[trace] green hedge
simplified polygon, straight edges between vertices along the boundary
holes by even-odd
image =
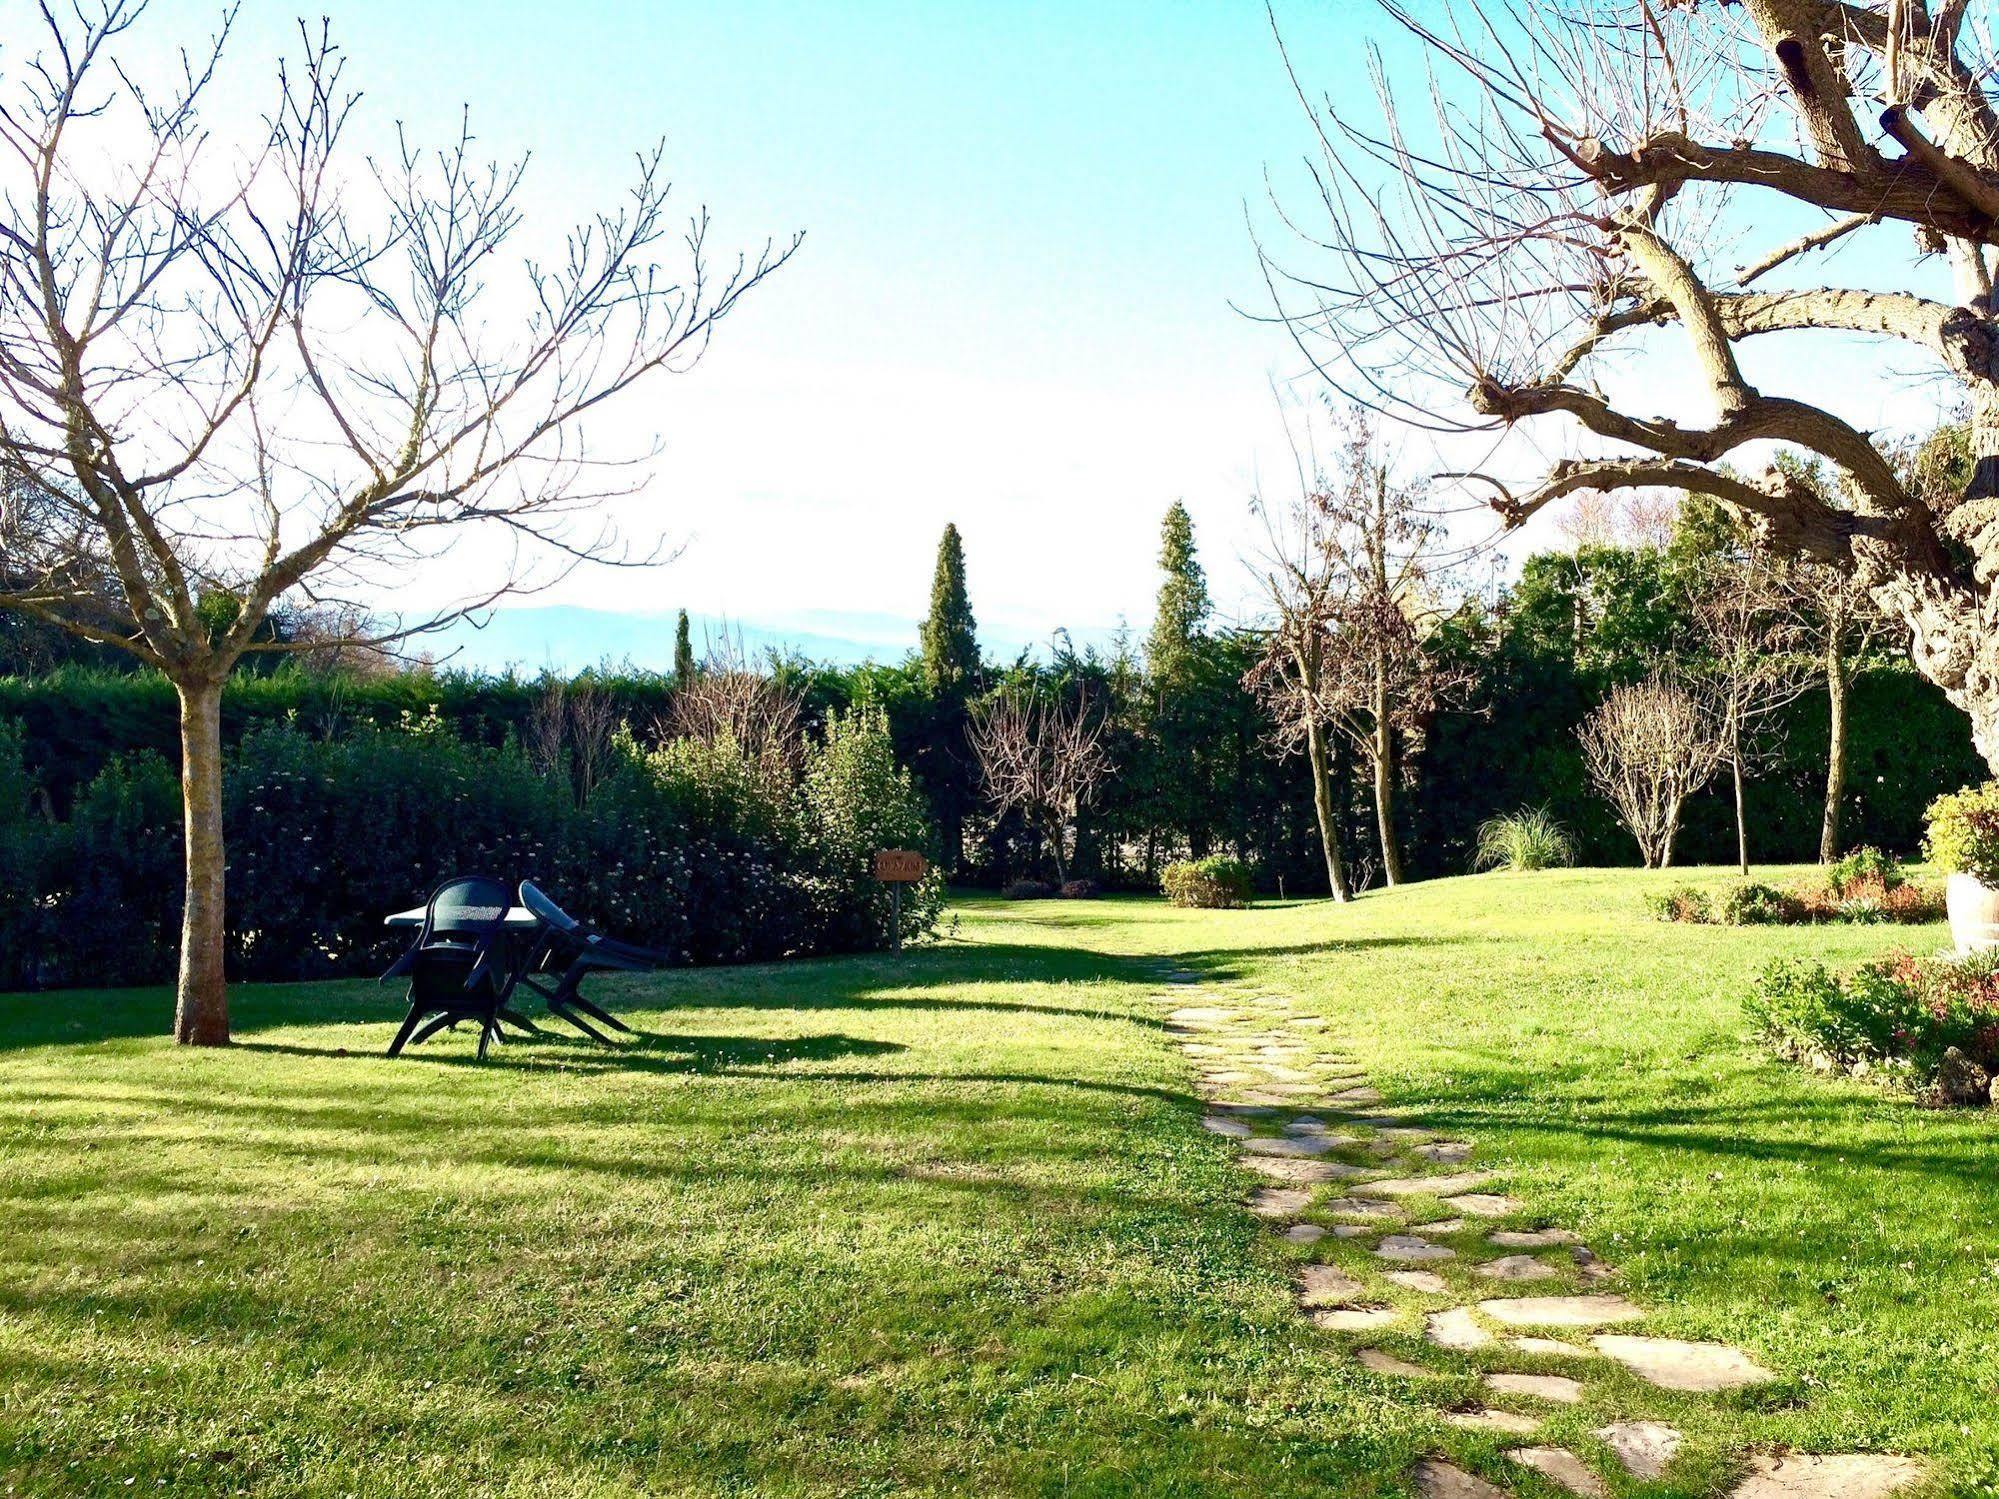
[[[443,877],[472,871],[536,880],[566,905],[620,935],[697,964],[882,948],[889,940],[889,900],[868,872],[875,848],[932,846],[926,811],[906,772],[897,767],[880,713],[836,713],[808,749],[801,776],[771,778],[728,746],[677,744],[650,753],[621,738],[611,772],[579,806],[566,781],[541,774],[514,746],[470,743],[435,715],[396,729],[363,724],[331,740],[288,722],[255,727],[231,751],[225,782],[230,967],[235,977],[287,980],[379,971],[404,942],[381,927],[386,912],[418,903]],[[168,761],[147,750],[110,760],[75,792],[67,817],[50,822],[24,756],[24,734],[0,724],[0,989],[163,982],[174,970],[181,895],[179,793]],[[934,880],[903,901],[905,937],[933,925],[941,894]]]

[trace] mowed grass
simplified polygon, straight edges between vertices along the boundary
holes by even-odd
[[[1642,914],[1647,875],[1578,872],[1441,882],[1360,900],[1190,914],[1147,901],[966,906],[956,939],[908,956],[686,973],[607,984],[603,991],[647,1036],[610,1053],[574,1040],[517,1044],[482,1068],[458,1036],[383,1061],[399,1004],[369,984],[238,989],[236,1049],[192,1054],[161,1042],[168,1002],[160,991],[0,998],[0,1493],[497,1494],[1394,1494],[1414,1457],[1441,1449],[1531,1495],[1556,1493],[1441,1417],[1502,1360],[1384,1341],[1446,1375],[1410,1388],[1367,1375],[1291,1307],[1288,1267],[1307,1253],[1365,1267],[1353,1246],[1292,1250],[1247,1216],[1231,1145],[1202,1131],[1187,1064],[1162,1032],[1157,959],[1171,956],[1225,992],[1292,995],[1410,1116],[1474,1139],[1531,1218],[1579,1228],[1655,1313],[1647,1330],[1743,1343],[1782,1378],[1723,1399],[1669,1395],[1610,1374],[1548,1430],[1600,1462],[1586,1429],[1616,1415],[1665,1415],[1689,1433],[1688,1459],[1656,1493],[1716,1493],[1747,1445],[1911,1450],[1936,1461],[1938,1494],[1999,1492],[1991,1398],[1999,1376],[1999,1133],[1987,1115],[1929,1113],[1863,1083],[1815,1078],[1762,1058],[1747,1038],[1738,1000],[1752,972],[1780,951],[1844,958],[1943,941],[1938,929],[1727,930],[1661,926]]]

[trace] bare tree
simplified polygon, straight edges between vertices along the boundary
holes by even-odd
[[[576,789],[579,803],[587,802],[601,780],[611,760],[613,743],[620,721],[616,701],[610,691],[592,677],[586,676],[578,681],[571,690],[568,707],[569,725],[575,751]]]
[[[1895,624],[1881,612],[1873,595],[1851,566],[1800,559],[1782,570],[1779,578],[1793,609],[1794,627],[1802,649],[1819,661],[1828,696],[1829,738],[1819,857],[1822,863],[1834,863],[1841,855],[1843,810],[1849,767],[1850,700],[1855,663],[1870,651],[1887,644]]]
[[[357,97],[344,84],[344,59],[324,29],[303,30],[299,55],[280,65],[263,126],[234,141],[210,127],[202,111],[219,78],[233,13],[162,80],[160,41],[140,39],[146,0],[84,0],[39,11],[40,38],[11,36],[0,81],[0,474],[42,497],[45,524],[11,537],[0,606],[128,652],[172,680],[180,700],[187,882],[174,1036],[186,1044],[226,1043],[220,709],[223,682],[245,652],[294,649],[261,629],[280,600],[352,600],[433,559],[455,528],[474,524],[515,542],[526,561],[458,605],[384,632],[402,638],[536,580],[536,560],[616,556],[602,525],[585,524],[605,494],[635,487],[585,445],[579,423],[646,376],[689,368],[737,302],[795,250],[796,240],[715,272],[708,264],[706,215],[697,212],[680,240],[677,273],[660,258],[676,239],[660,150],[642,155],[623,205],[576,228],[552,261],[525,260],[514,288],[494,289],[521,217],[524,164],[482,164],[468,128],[435,152],[404,139],[381,158],[346,146]],[[111,596],[89,585],[98,573],[117,580]]]
[[[529,708],[523,731],[523,746],[533,764],[545,776],[566,776],[568,772],[568,683],[553,670],[543,672],[537,693]]]
[[[1647,869],[1670,867],[1685,801],[1712,779],[1723,753],[1717,713],[1700,695],[1657,672],[1640,684],[1619,686],[1581,725],[1578,732],[1588,773],[1637,842]]]
[[[1058,880],[1066,882],[1070,853],[1082,809],[1093,801],[1113,766],[1103,743],[1106,723],[1084,696],[1067,708],[1029,692],[1003,691],[973,709],[970,740],[990,802],[1000,814],[1015,809],[1045,841],[1056,864]]]
[[[712,746],[728,742],[767,777],[788,782],[798,774],[804,754],[803,703],[799,693],[770,674],[755,670],[739,650],[726,645],[714,652],[698,674],[676,688],[663,728],[663,737],[689,739]]]
[[[1579,429],[1587,440],[1518,492],[1487,459],[1501,517],[1512,524],[1577,491],[1662,486],[1711,495],[1753,521],[1772,548],[1854,570],[1872,597],[1904,627],[1915,664],[1969,715],[1978,748],[1999,772],[1999,317],[1993,297],[1993,247],[1999,244],[1999,113],[1987,91],[1999,57],[1982,0],[1741,0],[1736,5],[1649,0],[1445,0],[1433,7],[1383,0],[1383,9],[1430,57],[1422,110],[1404,111],[1383,77],[1380,120],[1360,121],[1330,101],[1316,107],[1315,222],[1288,213],[1313,264],[1292,271],[1266,250],[1269,283],[1300,345],[1333,385],[1436,431],[1528,434],[1558,443]],[[1963,395],[1971,413],[1969,483],[1931,504],[1899,475],[1883,442],[1823,405],[1816,365],[1800,359],[1796,394],[1765,391],[1744,374],[1742,345],[1778,333],[1888,338]],[[1639,368],[1670,337],[1691,350],[1712,413],[1691,425],[1658,412],[1664,380],[1628,380],[1614,399],[1616,357]],[[1791,443],[1836,467],[1854,499],[1845,509],[1780,470],[1751,478],[1727,466],[1748,444]],[[1835,245],[1871,242],[1867,289],[1809,284],[1804,270]],[[1937,297],[1918,266],[1930,254],[1947,258],[1955,286]]]
[[[1778,716],[1813,684],[1813,663],[1799,651],[1802,643],[1781,571],[1755,551],[1743,556],[1719,558],[1708,567],[1693,600],[1693,617],[1706,668],[1706,698],[1714,713],[1719,761],[1731,774],[1739,872],[1747,876],[1750,858],[1744,794],[1748,776],[1769,754]]]

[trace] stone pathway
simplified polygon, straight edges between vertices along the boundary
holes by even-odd
[[[1166,1028],[1194,1064],[1206,1110],[1203,1127],[1237,1147],[1243,1165],[1266,1181],[1248,1194],[1247,1206],[1287,1242],[1313,1251],[1293,1281],[1300,1310],[1320,1330],[1357,1336],[1358,1366],[1417,1395],[1440,1380],[1463,1382],[1460,1371],[1427,1367],[1370,1341],[1385,1332],[1479,1361],[1481,1388],[1494,1402],[1440,1413],[1449,1425],[1506,1439],[1532,1437],[1551,1413],[1589,1400],[1596,1371],[1619,1367],[1659,1390],[1717,1396],[1776,1378],[1742,1348],[1628,1332],[1647,1309],[1600,1284],[1616,1275],[1568,1228],[1534,1223],[1526,1205],[1503,1193],[1504,1173],[1476,1165],[1476,1141],[1436,1136],[1391,1112],[1355,1060],[1332,1043],[1324,1018],[1296,1013],[1287,997],[1200,990],[1197,975],[1169,966],[1160,976],[1181,990],[1165,996]],[[1592,1499],[1612,1493],[1606,1474],[1638,1486],[1668,1479],[1683,1442],[1675,1427],[1633,1411],[1570,1448],[1522,1443],[1503,1451],[1508,1462],[1567,1492]],[[1746,1473],[1730,1499],[1882,1499],[1921,1480],[1924,1466],[1910,1457],[1860,1454],[1744,1454]],[[1434,1455],[1414,1465],[1407,1480],[1424,1499],[1506,1499],[1509,1489]],[[1321,1256],[1345,1243],[1346,1264]],[[1514,1284],[1546,1293],[1503,1294]]]

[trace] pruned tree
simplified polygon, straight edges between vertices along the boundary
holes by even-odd
[[[461,527],[477,526],[514,542],[520,563],[425,617],[386,625],[382,642],[428,629],[580,558],[628,560],[600,519],[602,498],[636,486],[585,444],[583,420],[648,376],[688,369],[741,298],[789,257],[798,240],[712,267],[704,212],[677,234],[660,150],[642,154],[624,202],[576,228],[551,260],[524,259],[510,287],[499,278],[523,216],[524,163],[483,163],[468,128],[433,152],[405,138],[378,156],[348,144],[358,96],[345,85],[345,59],[324,28],[303,30],[298,55],[279,66],[262,125],[233,137],[203,113],[222,73],[233,11],[208,42],[178,55],[141,29],[146,0],[81,0],[38,11],[38,37],[19,26],[0,62],[0,475],[41,498],[31,535],[10,532],[0,606],[130,654],[172,680],[180,703],[187,878],[174,1035],[183,1043],[226,1043],[220,707],[223,682],[245,653],[295,649],[263,628],[280,602],[362,600],[433,561]]]
[[[661,737],[695,740],[711,747],[730,745],[767,778],[787,782],[795,778],[803,763],[805,744],[802,694],[770,672],[756,670],[738,644],[731,644],[726,636],[691,680],[677,686],[661,727]]]
[[[1711,780],[1723,757],[1719,717],[1712,704],[1690,688],[1659,672],[1640,683],[1617,686],[1577,730],[1588,774],[1637,841],[1645,868],[1670,868],[1685,802]]]
[[[1016,810],[1045,842],[1056,865],[1058,881],[1067,881],[1069,860],[1082,809],[1094,801],[1113,766],[1104,744],[1105,721],[1084,695],[1067,707],[1030,692],[1003,690],[973,708],[970,739],[989,801],[999,815]]]
[[[1983,0],[1510,0],[1451,0],[1431,8],[1384,0],[1383,10],[1430,57],[1422,111],[1405,111],[1384,76],[1379,121],[1316,106],[1315,223],[1292,211],[1311,264],[1292,270],[1266,249],[1269,281],[1298,341],[1329,381],[1380,408],[1448,433],[1528,431],[1541,452],[1584,438],[1525,485],[1497,461],[1484,462],[1500,515],[1512,525],[1573,493],[1663,486],[1712,496],[1752,521],[1771,548],[1849,569],[1902,628],[1916,666],[1969,715],[1978,749],[1999,772],[1999,318],[1993,296],[1993,248],[1999,244],[1999,112],[1988,92],[1999,58]],[[1893,464],[1886,442],[1829,409],[1806,359],[1791,391],[1766,391],[1745,372],[1742,347],[1774,334],[1884,338],[1961,392],[1970,411],[1968,480],[1959,492],[1928,502]],[[1754,477],[1728,467],[1751,443],[1787,442],[1835,467],[1853,498],[1844,508],[1779,469]],[[1710,411],[1691,423],[1658,410],[1668,380],[1642,378],[1667,338],[1691,352]],[[1810,283],[1805,270],[1834,245],[1867,242],[1866,287]],[[1954,287],[1937,296],[1920,264],[1932,255],[1948,261]]]

